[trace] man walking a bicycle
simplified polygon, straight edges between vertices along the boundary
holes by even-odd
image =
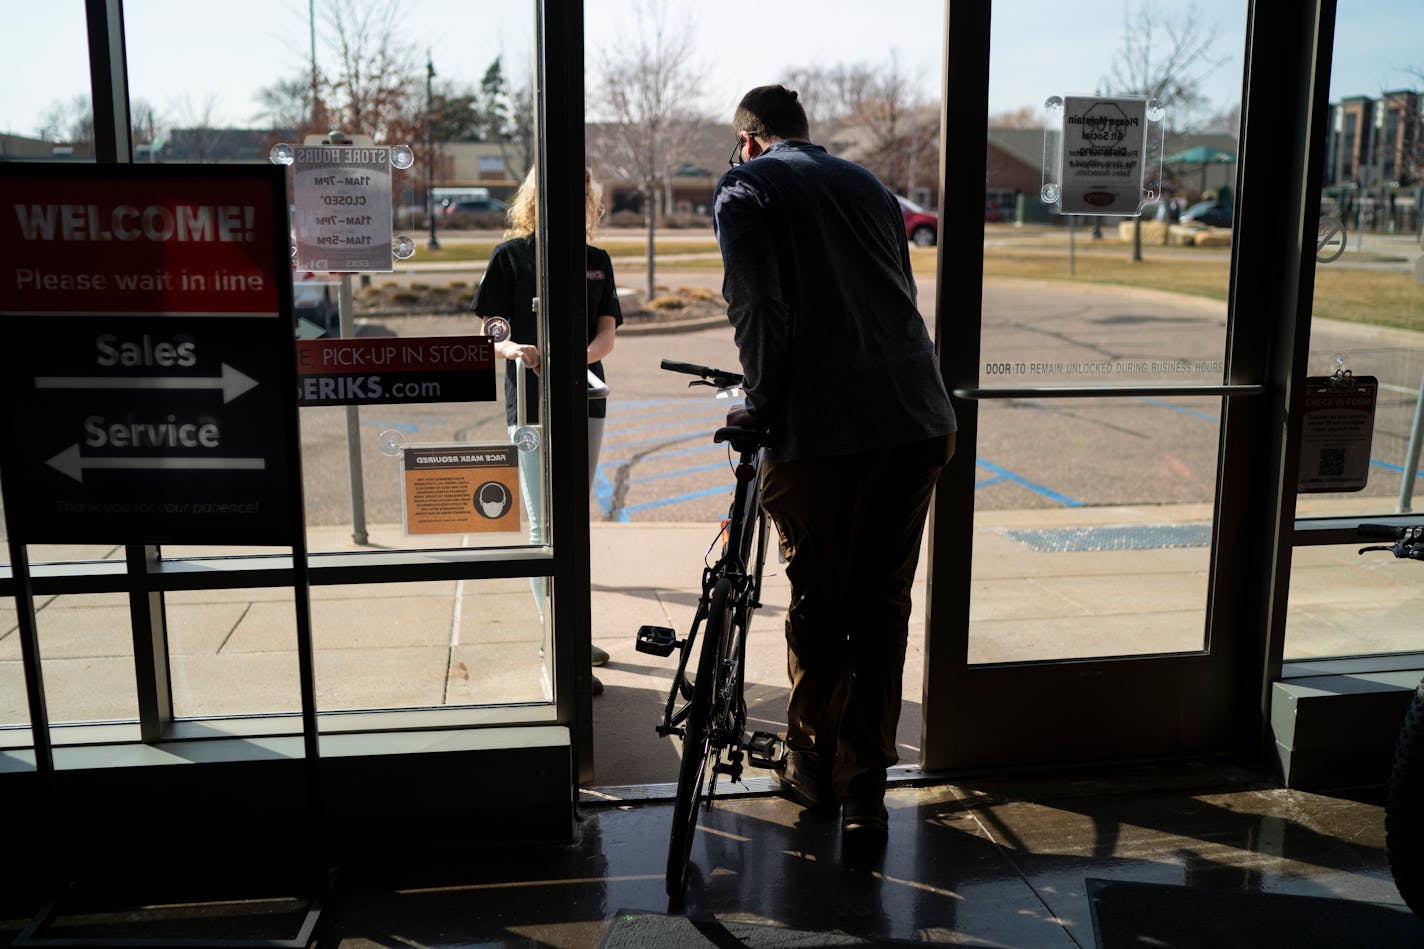
[[[896,199],[870,172],[811,143],[805,113],[794,92],[777,85],[748,91],[733,116],[736,148],[714,195],[714,227],[725,264],[724,292],[745,378],[746,406],[729,416],[729,424],[755,425],[769,432],[762,501],[783,539],[792,594],[786,621],[790,690],[785,758],[779,779],[787,793],[808,808],[842,806],[842,829],[849,833],[886,833],[885,787],[887,768],[898,760],[896,742],[911,593],[931,492],[954,447],[955,418],[924,320],[920,314],[902,215]]]

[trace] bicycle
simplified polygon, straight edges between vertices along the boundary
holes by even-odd
[[[1424,810],[1419,803],[1424,800],[1424,681],[1420,681],[1411,699],[1398,734],[1386,789],[1385,808],[1386,849],[1390,867],[1398,890],[1408,906],[1419,917],[1424,918]],[[1380,524],[1360,524],[1357,529],[1360,537],[1391,540],[1393,544],[1365,546],[1358,551],[1361,555],[1373,551],[1388,551],[1400,559],[1424,560],[1424,526],[1404,527]]]
[[[713,442],[728,444],[729,457],[736,452],[735,480],[729,512],[707,555],[721,542],[720,554],[703,568],[702,590],[687,638],[678,641],[675,629],[644,625],[637,631],[637,650],[666,658],[676,650],[681,653],[657,734],[682,738],[682,752],[669,846],[666,880],[668,896],[678,901],[685,893],[699,803],[710,809],[720,775],[739,783],[745,762],[773,769],[781,755],[780,737],[764,732],[746,733],[745,648],[750,619],[760,604],[761,583],[767,548],[768,522],[761,505],[761,475],[767,437],[762,429],[730,426],[717,429]],[[741,394],[742,374],[663,359],[661,369],[697,376],[688,386],[713,386],[719,399]],[[698,656],[694,674],[689,676],[689,664],[695,650]]]

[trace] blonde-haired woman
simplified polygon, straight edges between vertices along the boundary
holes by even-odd
[[[496,353],[506,359],[505,394],[506,420],[512,437],[517,421],[517,360],[522,360],[527,372],[538,373],[541,363],[537,340],[537,316],[531,307],[537,292],[537,171],[531,170],[510,200],[504,242],[495,247],[471,308],[483,320],[498,316],[509,321],[510,337],[495,346]],[[587,270],[587,361],[589,370],[600,379],[607,379],[601,360],[613,350],[616,331],[623,319],[617,297],[611,260],[607,252],[586,242]],[[530,521],[530,542],[541,544],[545,537],[542,513],[542,469],[536,452],[520,452],[521,489]],[[588,401],[589,431],[588,483],[593,484],[601,448],[607,399],[592,399]],[[586,241],[591,243],[603,212],[600,191],[585,168]],[[539,422],[539,386],[531,374],[525,378],[526,424]],[[544,608],[544,578],[533,578],[533,590],[542,617]],[[591,645],[594,666],[607,662],[608,653]],[[593,679],[593,694],[602,692],[602,683]]]

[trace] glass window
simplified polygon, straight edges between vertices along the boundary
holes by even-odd
[[[138,713],[133,642],[128,601],[124,594],[63,595],[36,602],[36,617],[47,713],[52,725],[92,722],[137,721]],[[24,689],[18,690],[19,701],[23,701]]]
[[[533,11],[527,4],[476,2],[425,10],[391,2],[301,4],[264,0],[205,20],[207,44],[175,29],[187,16],[182,2],[158,0],[125,8],[128,57],[136,131],[151,116],[155,161],[267,162],[274,144],[318,144],[335,128],[358,141],[411,148],[415,164],[391,169],[392,233],[376,235],[376,244],[407,242],[413,252],[406,260],[393,254],[391,271],[344,275],[323,270],[303,254],[293,275],[298,338],[417,339],[475,335],[482,331],[469,306],[504,226],[503,207],[518,182],[503,174],[490,176],[480,155],[492,148],[523,168],[532,163]],[[528,504],[514,492],[525,526],[490,525],[471,504],[467,513],[480,530],[444,529],[429,517],[429,479],[411,479],[403,450],[444,447],[475,451],[511,445],[503,404],[503,365],[496,365],[492,399],[450,402],[424,384],[391,392],[401,382],[386,378],[386,401],[358,406],[308,407],[300,411],[309,545],[314,552],[362,547],[503,547],[529,544]],[[431,220],[427,191],[464,189],[448,213]],[[344,214],[338,229],[364,226]],[[318,226],[298,213],[293,228]],[[294,179],[294,187],[311,187],[307,179]]]
[[[533,599],[528,578],[485,581],[440,581],[313,588],[311,605],[318,709],[323,712],[546,703],[551,701],[552,660],[545,646],[544,602]],[[166,599],[174,713],[177,718],[294,713],[300,711],[295,610],[290,589],[273,590],[212,590],[170,594]]]
[[[1373,427],[1368,433],[1368,463],[1351,482],[1358,490],[1300,494],[1296,516],[1362,519],[1420,510],[1419,455],[1424,423],[1424,270],[1419,269],[1424,179],[1421,173],[1421,105],[1424,99],[1420,49],[1424,28],[1398,6],[1343,2],[1338,6],[1330,94],[1334,119],[1329,128],[1321,216],[1321,247],[1317,256],[1307,373],[1326,378],[1342,365],[1353,377],[1377,379]],[[1401,618],[1416,608],[1417,581],[1409,563],[1394,563],[1388,555],[1359,557],[1355,545],[1329,549],[1297,548],[1293,556],[1285,658],[1294,659],[1417,650],[1419,644],[1397,634],[1411,625]],[[1330,472],[1341,455],[1329,450],[1303,453],[1299,477],[1303,482]]]
[[[423,11],[394,3],[323,2],[311,6],[261,0],[226,13],[210,12],[195,33],[187,4],[159,0],[127,6],[125,24],[136,162],[267,163],[274,143],[301,144],[339,128],[413,150],[413,167],[391,169],[392,229],[375,240],[393,247],[393,272],[341,275],[318,270],[293,272],[297,339],[337,338],[434,352],[481,331],[470,304],[505,225],[503,208],[519,182],[503,169],[531,167],[535,146],[533,6],[477,2]],[[417,381],[378,405],[300,409],[308,545],[312,552],[479,547],[506,548],[535,545],[531,513],[547,507],[547,480],[520,478],[521,461],[538,473],[550,448],[541,437],[519,452],[506,422],[501,363],[485,399],[455,401]],[[317,588],[312,599],[319,704],[321,711],[550,704],[553,650],[548,641],[548,580],[535,579]],[[172,593],[165,597],[173,707],[179,717],[287,714],[298,708],[295,622],[290,589]],[[14,14],[1,41],[0,74],[25,96],[0,97],[0,158],[50,157],[56,143],[93,156],[83,4],[30,5]],[[41,604],[40,637],[52,722],[131,720],[137,716],[126,596],[63,596]],[[0,612],[0,728],[28,720],[13,603]],[[487,205],[476,212],[436,219],[426,213],[432,189],[468,187]],[[410,459],[421,453],[478,455],[488,467],[461,471],[458,492],[452,476],[413,471]],[[32,563],[123,558],[123,547],[31,546]],[[169,546],[161,552],[168,558],[249,556],[269,549]],[[38,69],[58,104],[52,124],[32,98]],[[407,263],[394,250],[402,237],[415,251]],[[95,635],[82,635],[76,616],[94,620]],[[535,378],[532,397],[542,406],[543,385]],[[464,521],[444,516],[458,500]]]
[[[88,51],[83,3],[69,2],[20,4],[6,10],[6,26],[0,38],[0,161],[51,160],[93,160],[94,150]]]

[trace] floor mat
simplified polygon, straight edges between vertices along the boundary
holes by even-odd
[[[1424,923],[1403,907],[1338,899],[1117,881],[1089,878],[1087,885],[1098,949],[1201,949],[1223,949],[1309,946],[1370,949],[1385,947],[1424,947]]]

